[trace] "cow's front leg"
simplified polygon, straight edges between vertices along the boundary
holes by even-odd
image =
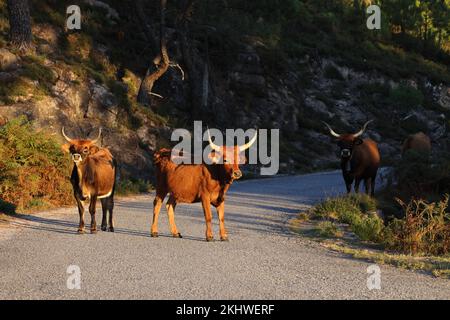
[[[89,210],[91,217],[91,229],[90,227],[91,234],[93,234],[97,233],[96,223],[95,214],[96,208],[96,204],[97,196],[95,195],[93,196],[91,196]]]
[[[83,234],[84,232],[84,225],[85,227],[84,220],[84,206],[81,200],[75,195],[75,196],[77,203],[79,214],[79,225],[78,232],[79,234]]]
[[[174,208],[175,210],[176,203],[175,199],[171,196],[170,196],[167,202],[167,206],[166,207],[168,215],[169,224],[172,236],[176,238],[182,238],[181,234],[179,233],[175,223],[174,212]]]
[[[206,228],[206,241],[212,241],[213,239],[212,226],[212,215],[211,210],[210,199],[208,199],[204,198],[203,200],[202,198],[202,204],[205,218]]]
[[[165,197],[167,193],[166,191],[158,191],[158,189],[155,198],[153,202],[154,207],[153,210],[153,219],[151,229],[151,236],[154,237],[158,237],[158,219],[163,200]]]
[[[227,232],[225,228],[224,219],[224,202],[220,202],[222,203],[216,208],[218,215],[219,220],[220,236],[221,241],[228,241],[228,237]]]

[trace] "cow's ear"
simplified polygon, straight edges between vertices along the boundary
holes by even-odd
[[[66,153],[70,153],[70,148],[71,144],[67,143],[65,145],[64,143],[61,147],[62,151]]]
[[[219,163],[220,159],[222,155],[219,153],[215,151],[214,151],[210,153],[209,152],[208,157],[213,164],[215,164]]]
[[[94,154],[98,152],[100,149],[100,148],[94,145],[93,145],[91,146],[90,146],[89,150],[90,154]]]
[[[354,145],[361,145],[363,142],[364,141],[360,138],[356,138],[354,141]]]

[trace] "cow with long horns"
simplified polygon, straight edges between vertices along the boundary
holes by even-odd
[[[158,237],[158,218],[163,199],[170,193],[166,206],[171,233],[175,237],[181,238],[175,223],[174,210],[177,203],[192,203],[201,202],[203,209],[206,225],[206,241],[213,241],[211,204],[216,208],[219,220],[220,236],[221,241],[227,241],[228,237],[224,223],[224,207],[225,195],[233,181],[243,177],[238,164],[245,164],[245,156],[241,153],[249,148],[257,140],[257,131],[249,142],[241,146],[220,146],[213,143],[208,129],[208,140],[212,151],[209,155],[212,164],[176,164],[171,160],[171,149],[162,149],[154,154],[154,162],[156,169],[156,196],[154,200],[153,221],[151,229],[151,237]]]
[[[62,134],[68,143],[63,146],[63,150],[71,154],[72,161],[74,162],[71,178],[74,194],[78,207],[80,221],[78,231],[80,233],[84,233],[84,204],[89,202],[89,210],[91,217],[91,225],[90,230],[92,234],[97,232],[95,215],[97,198],[101,200],[103,215],[102,219],[101,230],[106,232],[109,223],[109,231],[114,232],[113,212],[114,202],[114,195],[116,172],[116,163],[110,151],[106,148],[101,148],[96,145],[101,136],[101,129],[99,129],[99,133],[97,138],[93,140],[73,139],[68,137],[65,132],[63,126]],[[109,211],[109,219],[107,225],[107,214]]]
[[[331,135],[337,139],[337,144],[340,149],[341,167],[348,194],[350,193],[353,181],[355,182],[354,187],[355,192],[358,193],[360,182],[364,180],[366,194],[374,195],[376,175],[380,164],[380,154],[376,142],[375,142],[369,138],[365,139],[361,139],[361,138],[371,120],[364,124],[363,128],[359,132],[352,134],[339,134],[334,131],[329,124],[323,122],[327,127]]]

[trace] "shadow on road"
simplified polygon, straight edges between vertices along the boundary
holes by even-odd
[[[38,230],[66,234],[78,235],[77,228],[78,230],[78,224],[70,221],[49,218],[45,218],[40,216],[34,216],[23,214],[14,215],[15,220],[11,222],[11,225],[27,229]],[[123,228],[115,228],[115,233],[133,236],[146,237],[151,238],[150,231],[148,232]],[[204,238],[186,235],[183,235],[183,239],[194,241],[204,241]],[[158,237],[172,238],[172,234],[166,234],[160,233]],[[86,224],[87,230],[89,227],[89,223]],[[97,226],[98,230],[99,226]]]

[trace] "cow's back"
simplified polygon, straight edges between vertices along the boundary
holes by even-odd
[[[369,138],[363,140],[363,143],[355,147],[353,154],[352,161],[352,170],[355,176],[360,176],[361,178],[370,177],[376,174],[380,164],[380,156],[378,148],[376,142]]]

